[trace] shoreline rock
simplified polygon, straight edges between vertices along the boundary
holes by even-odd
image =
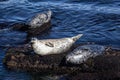
[[[68,79],[66,80],[119,80],[120,78],[120,72],[118,71],[119,72],[115,71],[105,71],[101,72],[85,72],[73,73],[67,76]]]
[[[67,64],[63,63],[65,62],[64,58],[67,54],[69,52],[75,48],[75,46],[71,48],[71,50],[67,52],[62,54],[52,55],[41,56],[36,54],[31,53],[32,51],[31,47],[25,46],[22,47],[10,48],[7,52],[3,62],[8,68],[8,69],[23,70],[27,71],[44,72],[61,73],[71,73],[75,71],[79,72],[80,71],[89,72],[93,72],[116,71],[120,71],[120,52],[119,50],[115,50],[109,49],[111,50],[106,51],[104,55],[98,56],[97,57],[88,59],[85,63],[80,65]]]
[[[52,25],[51,27],[51,21],[50,21],[46,23],[45,23],[39,27],[35,28],[29,28],[30,26],[24,23],[12,23],[11,22],[12,25],[9,24],[11,23],[6,23],[0,23],[0,27],[1,31],[3,29],[9,28],[10,29],[8,30],[13,30],[17,31],[26,32],[27,34],[27,38],[33,37],[44,33],[45,32],[47,32],[50,28],[51,30]],[[10,26],[8,28],[8,25],[10,25]]]
[[[71,67],[69,68],[65,66],[60,66],[60,64],[63,58],[66,54],[66,52],[64,55],[64,52],[61,56],[61,54],[56,55],[52,55],[42,56],[30,53],[28,52],[31,51],[31,46],[30,48],[23,46],[25,47],[13,48],[8,49],[8,50],[4,59],[3,62],[7,67],[9,69],[11,69],[20,70],[18,69],[28,71],[32,72],[30,71],[41,72],[49,72],[49,71],[54,73],[55,72],[60,73],[64,73],[68,72],[67,73],[71,72],[70,69],[72,70],[73,69],[77,70],[75,69],[77,68],[71,68]],[[65,69],[68,68],[68,70]]]
[[[29,28],[30,26],[24,23],[16,23],[11,26],[12,30],[20,31],[27,32],[28,33],[28,37],[33,36],[39,35],[40,34],[44,32],[45,31],[46,31],[51,28],[51,21],[48,22],[39,27],[35,28]]]
[[[84,64],[78,65],[67,64],[67,66],[64,62],[64,57],[75,48],[81,45],[74,45],[68,52],[61,54],[55,55],[51,55],[43,56],[37,55],[32,53],[32,48],[28,45],[22,45],[24,46],[17,47],[13,47],[8,49],[5,57],[3,61],[7,69],[12,70],[26,71],[31,73],[34,74],[51,75],[49,74],[61,75],[68,74],[65,76],[67,80],[107,80],[120,79],[120,50],[111,49],[107,50],[106,50],[104,55],[98,56],[97,57],[88,59]]]
[[[11,25],[12,30],[21,31],[27,31],[29,27],[29,25],[27,25],[24,23],[15,23]]]

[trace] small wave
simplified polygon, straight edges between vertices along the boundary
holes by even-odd
[[[0,29],[0,33],[7,32],[11,30],[13,28],[7,28],[3,29]]]
[[[91,11],[96,13],[100,13],[115,14],[120,14],[120,7],[118,6],[119,7],[104,5],[99,6],[101,5],[97,5],[94,3],[89,4],[87,3],[71,3],[57,2],[53,2],[49,1],[45,2],[40,2],[34,3],[36,2],[30,2],[27,0],[18,1],[14,0],[11,0],[4,2],[4,5],[2,1],[2,3],[0,3],[1,6],[2,4],[2,7],[0,9],[8,8],[16,4],[18,6],[14,8],[17,8],[19,6],[20,7],[25,11],[26,10],[30,10],[28,9],[33,10],[31,9],[37,10],[36,7],[37,9],[38,7],[38,11],[41,7],[44,7],[52,9],[59,8],[57,9],[62,9],[71,10],[78,11],[82,10]]]
[[[57,7],[58,7],[62,9],[76,10],[78,11],[81,10],[86,10],[96,12],[103,13],[107,13],[120,14],[120,9],[119,5],[118,7],[104,6],[97,6],[94,4],[80,3],[75,3],[77,4],[73,3],[75,4],[68,3],[58,2],[60,3],[48,2],[40,2],[36,3],[31,3],[33,7],[34,6],[47,6],[51,8],[54,7],[52,8]]]

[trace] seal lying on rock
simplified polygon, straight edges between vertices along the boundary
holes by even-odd
[[[35,53],[41,55],[57,54],[58,54],[68,51],[71,47],[76,41],[77,40],[84,34],[79,34],[79,35],[72,37],[68,38],[54,39],[40,40],[39,40],[35,38],[31,40],[32,46]]]
[[[36,28],[41,26],[46,23],[48,23],[51,19],[52,11],[50,10],[45,13],[41,13],[36,15],[32,18],[33,19],[29,21],[28,24],[30,27],[28,28]]]
[[[88,58],[93,57],[97,57],[95,56],[100,55],[105,51],[105,47],[100,45],[83,45],[85,46],[80,46],[75,49],[70,53],[66,56],[66,62],[69,63],[76,64],[80,64],[86,61]]]

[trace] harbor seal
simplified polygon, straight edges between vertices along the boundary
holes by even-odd
[[[41,55],[57,54],[58,54],[68,51],[71,47],[76,41],[77,40],[84,34],[79,34],[79,35],[72,37],[68,38],[54,39],[39,40],[36,38],[32,39],[31,42],[31,46],[32,46],[35,53]]]
[[[45,13],[40,13],[34,16],[28,23],[28,24],[30,27],[28,28],[32,29],[30,28],[35,28],[39,27],[48,22],[51,20],[52,11],[50,10]]]
[[[105,51],[106,47],[99,45],[91,44],[93,45],[86,45],[80,46],[75,49],[66,56],[66,61],[67,63],[78,64],[84,63],[87,59],[91,57],[95,57],[99,55],[100,55]]]

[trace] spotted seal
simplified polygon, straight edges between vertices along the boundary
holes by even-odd
[[[31,42],[32,43],[31,46],[32,46],[35,53],[41,55],[55,54],[59,54],[65,52],[70,49],[72,45],[77,41],[75,40],[77,40],[84,34],[80,34],[78,35],[73,37],[65,38],[57,39],[53,39],[39,40],[36,38],[32,39]]]
[[[52,11],[50,10],[45,13],[40,13],[34,16],[32,19],[28,21],[28,25],[31,26],[28,28],[35,28],[39,27],[48,22],[51,20]]]
[[[89,58],[91,57],[95,57],[99,55],[100,55],[105,51],[106,47],[99,45],[91,44],[93,45],[86,45],[80,46],[75,49],[66,56],[66,62],[69,63],[76,64],[80,64],[84,62]]]

